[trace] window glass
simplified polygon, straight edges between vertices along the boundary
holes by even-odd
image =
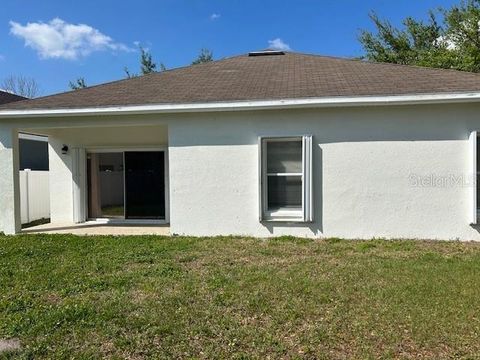
[[[87,156],[88,195],[89,217],[94,218],[124,218],[124,182],[123,159],[123,153],[92,153]]]
[[[302,176],[268,176],[268,210],[273,210],[283,208],[288,208],[297,209],[302,207]]]
[[[302,140],[297,141],[267,141],[267,173],[302,173]]]

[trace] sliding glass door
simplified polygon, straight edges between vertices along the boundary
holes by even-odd
[[[125,152],[125,161],[126,219],[165,219],[165,191],[164,152]]]
[[[165,153],[161,151],[129,151],[127,152],[113,152],[91,153],[87,155],[88,191],[88,204],[89,218],[126,219],[165,219]]]
[[[87,155],[88,191],[88,210],[90,218],[112,218],[123,219],[125,210],[124,201],[124,166],[123,153],[92,153]]]

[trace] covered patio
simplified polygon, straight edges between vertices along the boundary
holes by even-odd
[[[142,235],[146,234],[169,235],[169,209],[168,122],[149,115],[133,118],[129,116],[75,117],[23,122],[22,127],[16,127],[15,121],[0,128],[0,165],[2,169],[0,176],[0,203],[5,206],[0,211],[0,223],[5,234],[24,233],[68,233],[86,235]],[[49,151],[50,224],[40,225],[22,230],[20,222],[19,168],[18,133],[36,134],[48,137]]]

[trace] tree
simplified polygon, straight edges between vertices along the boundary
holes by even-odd
[[[202,48],[198,56],[192,63],[192,65],[207,63],[213,61],[213,53],[209,49],[203,48]]]
[[[124,72],[125,72],[127,78],[129,79],[135,77],[139,76],[137,75],[139,74],[131,73],[129,69],[127,69],[129,68],[125,66],[124,68]]]
[[[28,77],[12,75],[8,77],[3,79],[0,83],[0,88],[6,91],[11,92],[15,94],[29,98],[33,98],[39,95],[40,89],[38,84],[35,79]]]
[[[152,55],[147,51],[144,48],[140,47],[141,55],[140,64],[141,62],[141,72],[143,75],[151,73],[156,71],[157,65],[152,59]]]
[[[402,29],[396,28],[387,20],[382,20],[374,13],[369,15],[376,28],[376,33],[365,31],[361,32],[359,39],[365,51],[365,58],[372,61],[414,65],[462,70],[467,71],[480,72],[480,0],[464,0],[449,9],[440,9],[435,12],[430,10],[428,21],[418,20],[408,17],[404,20]]]
[[[69,87],[73,90],[77,90],[88,87],[87,86],[86,83],[83,77],[79,78],[78,78],[74,81],[70,81],[69,83]]]
[[[140,60],[140,71],[141,75],[144,75],[155,72],[157,71],[157,64],[153,61],[151,53],[147,50],[140,46],[139,47],[141,53]],[[127,77],[127,78],[131,78],[139,76],[139,75],[135,73],[131,73],[128,67],[124,67],[124,71]],[[167,69],[163,63],[159,63],[158,66],[160,70],[159,71],[164,71]]]

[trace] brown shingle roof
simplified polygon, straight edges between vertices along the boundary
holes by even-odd
[[[26,98],[21,96],[4,91],[1,91],[0,89],[0,105],[18,101],[23,100],[27,99]]]
[[[104,84],[83,89],[5,105],[0,109],[43,109],[100,107],[126,105],[167,104],[286,99],[324,97],[425,94],[480,91],[480,74],[448,70],[366,62],[362,61],[295,53],[287,53],[283,55],[259,56],[242,55],[205,64],[190,66]]]

